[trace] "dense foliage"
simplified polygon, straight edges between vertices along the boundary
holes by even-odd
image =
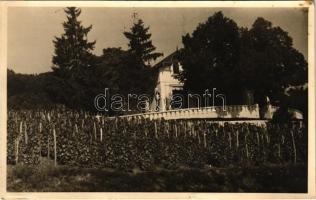
[[[179,78],[184,82],[185,89],[194,93],[200,93],[207,89],[217,88],[227,95],[227,104],[241,104],[243,91],[250,90],[254,91],[255,102],[262,106],[265,102],[265,97],[268,96],[273,104],[279,104],[281,99],[285,98],[285,90],[294,86],[301,86],[307,83],[307,63],[303,55],[294,48],[292,39],[285,30],[279,27],[274,27],[271,22],[259,17],[253,24],[249,30],[245,28],[239,28],[233,20],[226,17],[220,12],[218,12],[208,18],[206,22],[199,24],[192,34],[188,34],[183,37],[182,62],[184,70]]]
[[[182,37],[184,47],[182,50],[182,54],[181,58],[183,67],[183,71],[180,77],[180,80],[184,81],[184,89],[194,94],[202,94],[207,88],[212,92],[212,88],[216,88],[228,95],[234,90],[238,95],[237,86],[239,81],[238,77],[234,76],[237,67],[236,63],[238,62],[240,43],[238,26],[234,21],[226,17],[225,18],[221,12],[219,12],[208,18],[207,22],[199,24],[195,31],[193,31],[192,36],[188,34]],[[234,96],[233,94],[228,97]]]

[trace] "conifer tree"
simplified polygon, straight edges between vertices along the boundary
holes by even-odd
[[[144,22],[140,19],[138,19],[137,22],[134,22],[132,27],[129,32],[124,32],[125,37],[129,40],[129,51],[138,59],[144,63],[149,65],[152,60],[156,60],[156,59],[164,54],[155,52],[156,48],[152,43],[150,39],[152,34],[148,33],[149,29],[149,27],[144,27]]]
[[[67,16],[67,21],[63,23],[64,30],[65,32],[59,37],[55,37],[54,43],[55,49],[55,53],[52,60],[53,64],[52,70],[58,75],[62,77],[66,77],[71,74],[72,75],[78,75],[78,72],[81,72],[90,67],[93,56],[91,52],[94,49],[95,41],[91,42],[88,42],[87,35],[92,28],[91,24],[89,27],[83,27],[78,19],[81,12],[80,8],[73,7],[69,7],[64,10]]]

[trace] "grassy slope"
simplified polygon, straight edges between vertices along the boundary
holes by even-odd
[[[159,169],[147,172],[136,170],[129,172],[124,172],[108,169],[86,169],[74,167],[59,166],[55,168],[50,165],[36,167],[24,166],[8,166],[8,191],[41,191],[64,192],[125,192],[129,191],[134,192],[199,192],[306,192],[307,182],[306,166],[302,165],[290,166],[266,166],[260,167],[238,168],[239,167],[221,169],[217,168],[205,169],[187,169],[169,170]]]

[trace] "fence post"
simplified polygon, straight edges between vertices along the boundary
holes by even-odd
[[[56,139],[56,135],[55,126],[53,129],[54,144],[54,165],[57,166],[57,144],[55,143],[57,143]]]

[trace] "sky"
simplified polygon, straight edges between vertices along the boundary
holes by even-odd
[[[133,22],[132,15],[136,12],[140,18],[144,21],[145,25],[150,27],[151,38],[158,51],[167,56],[178,48],[182,48],[182,35],[193,32],[199,23],[205,22],[209,16],[213,15],[216,11],[222,11],[225,16],[232,19],[241,27],[246,27],[250,28],[257,17],[262,17],[272,22],[273,26],[280,26],[283,30],[287,31],[292,38],[294,47],[300,51],[307,60],[308,28],[308,14],[298,8],[90,8],[81,8],[82,12],[79,19],[86,26],[93,25],[92,29],[88,35],[89,42],[96,40],[96,45],[93,53],[99,56],[104,48],[115,47],[121,47],[126,50],[128,41],[122,33],[129,30]],[[55,36],[59,37],[63,32],[62,22],[67,19],[62,7],[9,7],[8,12],[8,53],[8,67],[18,73],[36,74],[44,72],[51,71],[54,49],[53,40]]]

